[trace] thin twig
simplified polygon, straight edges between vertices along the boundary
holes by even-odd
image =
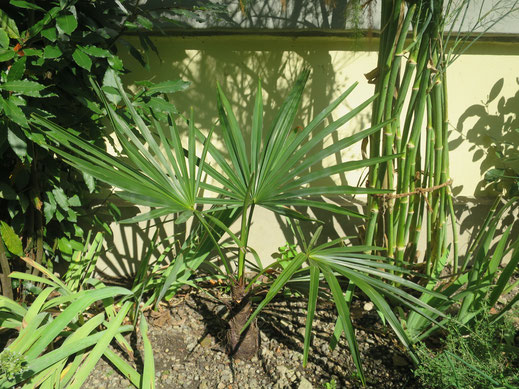
[[[390,199],[395,199],[400,198],[407,197],[418,194],[423,194],[437,190],[447,186],[451,185],[453,181],[450,179],[444,183],[430,187],[425,188],[419,187],[414,190],[415,191],[410,192],[394,194],[373,194],[373,196],[382,198],[386,201]]]

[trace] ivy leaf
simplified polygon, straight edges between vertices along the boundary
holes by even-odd
[[[7,75],[7,81],[13,81],[20,80],[23,76],[25,72],[26,68],[26,57],[21,57],[13,63]]]
[[[136,19],[137,23],[143,27],[148,30],[152,30],[153,28],[153,23],[147,18],[141,15],[138,15]]]
[[[56,208],[55,214],[57,221],[61,223],[64,219],[64,217],[62,213],[57,209]]]
[[[54,58],[59,58],[62,54],[62,52],[58,46],[55,46],[49,45],[45,47],[43,54],[45,58],[53,59]]]
[[[14,229],[3,221],[0,221],[0,233],[4,243],[8,250],[13,254],[19,256],[23,256],[24,254],[21,240],[18,236],[14,231]]]
[[[67,212],[67,221],[74,223],[77,222],[77,214],[74,210],[70,209]]]
[[[152,95],[158,93],[173,93],[184,90],[190,85],[190,82],[185,81],[181,80],[176,80],[174,81],[167,81],[156,84],[147,90],[146,95]]]
[[[108,62],[111,68],[117,71],[123,71],[124,69],[123,63],[121,59],[117,56],[115,55],[111,55],[113,56],[108,57]]]
[[[14,57],[16,53],[13,50],[9,49],[5,49],[7,50],[0,50],[0,62],[5,62],[10,60]]]
[[[47,224],[51,221],[57,208],[57,205],[53,193],[47,190],[46,194],[49,201],[48,202],[44,202],[44,206],[43,208],[45,219]]]
[[[10,38],[16,39],[20,41],[20,37],[18,29],[16,24],[1,8],[0,10],[0,27],[7,33]]]
[[[504,85],[504,78],[502,78],[496,82],[492,87],[487,100],[487,104],[488,104],[494,100],[498,96],[502,89]]]
[[[111,56],[111,53],[107,50],[99,47],[88,45],[90,46],[81,46],[81,50],[85,53],[93,57],[104,58]]]
[[[4,49],[7,49],[9,46],[9,41],[10,41],[9,37],[7,33],[4,29],[0,29],[0,47]]]
[[[68,202],[69,206],[73,207],[74,206],[81,206],[81,202],[79,197],[77,196],[79,195],[73,195],[72,197],[68,199]]]
[[[27,154],[27,144],[26,139],[22,131],[16,126],[9,126],[8,129],[7,139],[12,149],[18,157],[22,160],[24,160]]]
[[[0,182],[0,198],[10,200],[15,200],[17,196],[17,195],[15,191],[11,186],[4,182]]]
[[[57,40],[57,32],[55,27],[51,27],[41,31],[41,35],[49,40],[49,41],[54,42]]]
[[[1,99],[1,101],[4,111],[8,118],[19,125],[23,127],[28,127],[28,123],[24,113],[23,112],[20,107],[17,106],[13,101],[12,96],[8,99]]]
[[[64,31],[62,32],[68,35],[69,35],[78,27],[78,23],[75,16],[71,13],[64,13],[57,16],[56,21],[57,26],[59,30]]]
[[[72,56],[77,65],[83,68],[88,71],[90,71],[92,64],[90,57],[78,48],[73,52]]]
[[[490,169],[487,173],[486,171],[485,177],[484,177],[487,182],[493,182],[499,180],[504,174],[504,170],[502,169]]]
[[[41,97],[39,92],[45,88],[45,86],[36,82],[27,80],[14,80],[12,81],[8,81],[0,85],[0,89],[25,95],[35,97]]]
[[[56,188],[52,190],[53,194],[57,203],[64,211],[68,211],[69,210],[69,206],[68,201],[63,189],[61,188]]]
[[[22,8],[30,9],[34,10],[45,11],[43,8],[37,5],[26,1],[18,0],[11,0],[10,3],[11,4],[17,7]]]
[[[93,193],[95,189],[95,182],[93,176],[92,176],[87,173],[83,172],[83,178],[88,189],[90,193]]]

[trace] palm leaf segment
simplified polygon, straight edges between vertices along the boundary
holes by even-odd
[[[323,159],[348,147],[379,130],[385,123],[340,140],[321,150],[315,151],[325,138],[336,131],[372,102],[374,98],[370,98],[347,114],[320,129],[319,125],[354,90],[354,84],[318,115],[299,133],[293,133],[292,128],[309,72],[305,70],[298,79],[263,141],[263,105],[261,87],[259,82],[254,109],[250,146],[247,151],[246,143],[228,100],[219,86],[218,91],[218,110],[228,157],[210,143],[212,129],[207,136],[194,127],[193,112],[189,124],[187,151],[183,148],[175,120],[170,116],[168,135],[154,117],[150,118],[154,132],[150,129],[133,105],[118,81],[118,88],[135,128],[130,127],[127,120],[117,114],[96,85],[93,86],[104,103],[125,157],[111,155],[104,150],[86,141],[69,130],[63,128],[40,116],[33,115],[32,124],[45,130],[47,137],[63,147],[59,149],[49,144],[44,145],[59,154],[71,165],[119,189],[118,196],[136,204],[155,208],[126,222],[136,222],[183,211],[192,212],[197,204],[212,204],[225,208],[240,207],[257,204],[280,214],[298,217],[304,216],[292,210],[293,206],[314,207],[357,217],[362,215],[333,204],[312,200],[314,196],[336,194],[383,193],[388,191],[346,186],[309,186],[320,179],[336,174],[390,160],[397,155],[366,160],[345,162],[309,173],[310,169],[319,165]],[[218,169],[205,163],[208,151],[216,162]],[[200,197],[201,187],[220,196]],[[213,183],[202,182],[203,171],[213,178]],[[203,143],[199,159],[197,155],[196,139]]]
[[[387,122],[343,139],[323,149],[317,149],[325,138],[336,131],[372,102],[374,97],[369,99],[342,117],[321,128],[319,126],[330,114],[354,89],[354,84],[319,114],[303,129],[297,134],[293,131],[296,114],[301,102],[304,87],[309,75],[309,71],[303,71],[282,106],[269,130],[265,134],[263,128],[263,106],[261,84],[259,81],[252,120],[250,143],[249,148],[229,102],[220,86],[218,88],[218,111],[228,158],[214,146],[209,145],[209,152],[220,167],[220,171],[206,165],[206,171],[218,184],[202,184],[205,188],[222,195],[221,203],[228,206],[259,205],[280,214],[298,217],[303,216],[290,208],[295,206],[314,207],[352,216],[363,216],[355,212],[333,204],[312,200],[314,196],[338,194],[384,193],[388,191],[353,187],[344,185],[322,186],[316,185],[317,181],[331,175],[365,167],[392,159],[397,156],[391,156],[358,161],[344,162],[324,169],[319,166],[322,160],[352,145],[382,128]],[[205,137],[198,132],[199,140],[206,141]],[[308,173],[313,167],[317,167],[314,172]]]
[[[199,159],[196,155],[197,152],[193,113],[189,122],[188,145],[187,151],[183,148],[176,123],[173,118],[169,117],[169,135],[165,133],[160,123],[152,117],[151,122],[154,128],[155,136],[130,101],[119,81],[118,88],[133,122],[135,129],[130,128],[128,121],[119,116],[110,105],[103,94],[95,84],[94,87],[103,101],[125,157],[115,156],[90,143],[68,130],[61,127],[42,117],[34,115],[32,123],[37,127],[46,129],[45,134],[62,147],[58,148],[48,144],[44,145],[60,155],[71,165],[84,172],[93,176],[102,181],[119,189],[118,195],[134,204],[155,207],[152,211],[140,215],[126,221],[133,222],[145,220],[183,211],[192,212],[197,204],[201,203],[198,194],[212,130],[207,137]]]
[[[307,365],[313,322],[317,304],[318,292],[323,283],[327,284],[331,299],[336,306],[338,315],[334,336],[331,343],[336,343],[339,337],[344,333],[355,365],[362,381],[365,383],[360,354],[350,313],[350,307],[355,287],[358,287],[375,306],[378,312],[391,327],[401,342],[410,352],[411,357],[416,363],[417,359],[412,350],[412,342],[388,303],[387,298],[396,301],[432,322],[436,323],[434,318],[446,316],[442,313],[405,290],[415,291],[444,300],[448,299],[443,294],[432,291],[396,274],[410,274],[402,267],[389,264],[387,258],[364,253],[381,248],[366,246],[342,246],[342,238],[317,246],[313,246],[319,235],[322,227],[320,227],[308,247],[297,255],[273,282],[267,294],[248,320],[247,326],[281,290],[289,282],[306,283],[308,296],[308,308],[304,341],[303,364]],[[345,292],[341,284],[345,281],[349,282]],[[305,262],[308,266],[304,267]]]

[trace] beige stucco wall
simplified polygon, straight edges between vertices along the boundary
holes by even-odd
[[[216,118],[216,82],[220,83],[235,108],[235,113],[243,129],[249,129],[258,77],[262,79],[265,105],[265,124],[269,123],[286,95],[289,86],[304,66],[310,67],[312,72],[298,120],[298,125],[304,124],[354,82],[359,82],[358,87],[332,115],[337,118],[372,95],[374,87],[366,82],[364,74],[375,68],[377,59],[377,42],[373,39],[352,40],[347,38],[260,36],[241,36],[191,37],[150,37],[160,56],[148,51],[149,70],[144,70],[132,57],[125,57],[124,61],[131,71],[124,81],[129,84],[136,80],[150,79],[156,82],[181,78],[192,83],[185,92],[171,96],[179,112],[187,112],[193,106],[197,125],[208,130]],[[518,115],[519,101],[512,99],[519,92],[519,43],[492,43],[486,42],[475,45],[452,65],[448,72],[450,121],[452,126],[451,143],[451,170],[454,192],[457,197],[464,242],[474,223],[464,223],[465,219],[474,221],[483,216],[486,200],[481,190],[483,174],[492,162],[487,158],[488,140],[476,124],[485,110],[490,116],[498,114],[498,104],[501,97],[510,102],[513,112],[501,115]],[[287,240],[277,219],[266,211],[260,211],[250,239],[250,245],[257,250],[261,258],[267,259]],[[114,226],[115,233],[113,265],[116,273],[120,257],[138,259],[144,231],[135,232],[132,228]],[[471,116],[469,108],[485,102],[494,84],[502,77],[505,81],[498,97],[482,110],[476,110],[480,116]],[[369,107],[341,131],[344,135],[369,127],[370,113]],[[341,160],[361,159],[360,144],[327,161],[323,161],[323,166]],[[334,181],[356,185],[362,173],[358,172],[341,177],[336,177]],[[326,224],[337,226],[341,235],[348,227],[346,221],[335,219]],[[500,127],[488,130],[495,135],[499,133]],[[138,39],[129,37],[129,41],[139,46]],[[121,273],[132,273],[130,268]]]

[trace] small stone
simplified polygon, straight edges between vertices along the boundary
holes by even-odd
[[[212,341],[212,340],[211,336],[207,335],[204,339],[201,340],[200,345],[203,347],[207,348],[211,347]]]
[[[288,371],[288,370],[285,366],[281,365],[279,365],[278,367],[277,365],[277,370],[280,376],[285,377]]]
[[[374,306],[375,305],[371,302],[366,302],[363,307],[365,311],[369,311],[373,310]]]
[[[298,389],[313,389],[313,387],[311,383],[304,377],[301,377],[300,383],[299,384]]]

